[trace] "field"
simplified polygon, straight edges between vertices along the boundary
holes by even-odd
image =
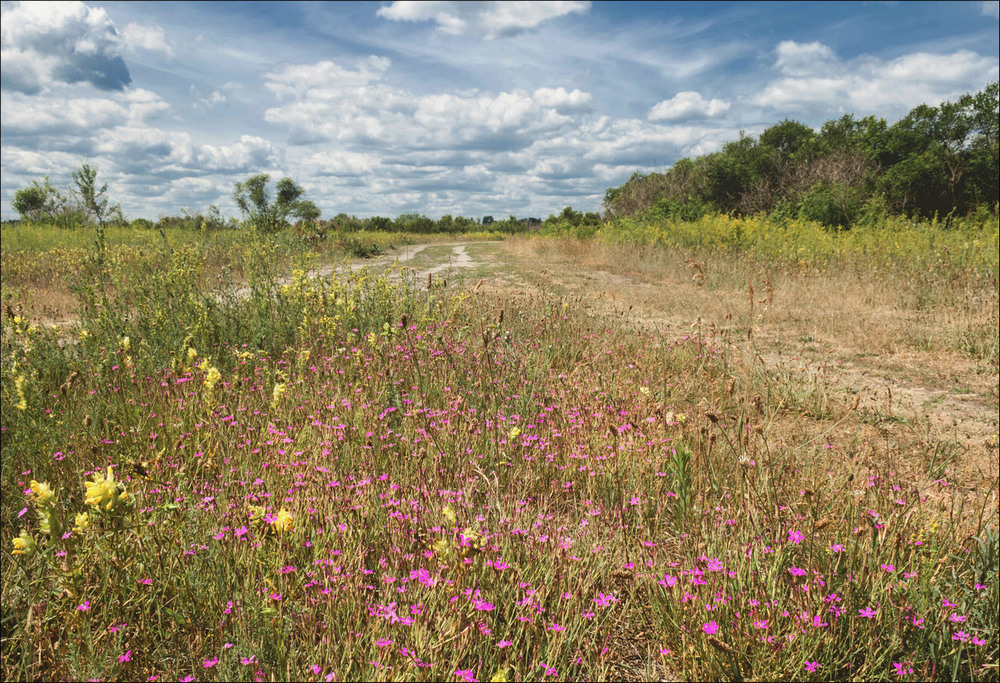
[[[347,240],[308,244],[286,234],[56,231],[5,227],[2,238],[2,679],[199,680],[997,680],[1000,655],[998,493],[998,258],[997,219],[951,223],[890,221],[880,231],[834,234],[815,226],[715,217],[684,223],[607,225],[588,238],[521,236],[499,241],[355,233]]]

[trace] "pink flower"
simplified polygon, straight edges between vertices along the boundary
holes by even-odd
[[[713,620],[707,623],[703,624],[703,630],[706,634],[711,635],[715,634],[718,630],[718,626],[717,622]]]
[[[89,600],[87,600],[82,604],[77,607],[78,612],[79,611],[86,611],[90,609],[91,605]]]
[[[952,639],[957,640],[963,642],[967,642],[969,638],[969,634],[965,633],[966,632],[960,630],[953,635]]]
[[[845,546],[842,544],[834,544],[829,547],[829,550],[834,553],[839,553],[845,551]]]
[[[952,614],[949,616],[949,620],[955,623],[965,622],[968,617],[964,615]]]
[[[662,656],[666,656],[672,653],[673,652],[669,649],[665,648],[661,648],[659,652]]]
[[[378,647],[384,647],[390,645],[394,643],[394,641],[390,639],[379,639],[375,641],[375,642]]]
[[[599,592],[598,597],[592,600],[600,607],[606,607],[610,605],[615,602],[618,602],[618,599],[612,594],[604,594]]]
[[[190,683],[195,680],[192,674],[185,677],[180,679],[179,678],[180,683]]]
[[[560,625],[556,623],[553,623],[547,630],[559,632],[565,630],[566,627]]]
[[[804,534],[797,530],[793,530],[788,532],[788,541],[796,544],[800,544],[805,538]]]
[[[498,649],[499,648],[504,648],[508,647],[514,643],[512,641],[504,640],[500,640],[497,644]]]
[[[981,639],[976,637],[972,637],[971,640],[972,643],[977,646],[981,646],[985,645],[987,641],[985,639]]]
[[[213,658],[211,659],[205,660],[203,664],[203,668],[212,668],[218,663],[219,659],[217,658]]]
[[[805,668],[808,672],[813,673],[819,669],[823,666],[816,661],[811,662],[807,661],[805,663]]]
[[[322,667],[318,665],[312,665],[309,667],[315,675],[319,675],[322,670]]]
[[[118,659],[119,663],[129,662],[130,658],[131,650],[128,650],[124,655],[120,655]]]
[[[892,664],[895,670],[896,675],[901,677],[913,673],[913,668],[897,662]]]
[[[245,666],[248,665],[255,663],[256,659],[255,655],[251,655],[250,657],[245,658],[241,658],[241,664]]]
[[[877,610],[874,610],[869,607],[865,607],[867,608],[858,611],[860,615],[866,618],[874,618],[877,614]]]
[[[271,593],[269,597],[275,601],[279,601],[283,598],[282,594],[278,593]]]
[[[787,571],[794,576],[804,576],[807,574],[806,570],[793,566]]]
[[[764,619],[762,620],[756,620],[753,622],[753,626],[758,629],[766,629],[768,620]]]
[[[896,569],[894,565],[890,564],[881,564],[880,567],[887,572],[891,573],[892,572]]]

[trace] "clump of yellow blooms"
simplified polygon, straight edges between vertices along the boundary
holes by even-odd
[[[275,529],[279,533],[286,532],[290,532],[294,530],[294,518],[292,514],[281,508],[272,523]]]
[[[15,389],[19,399],[16,409],[23,411],[27,409],[27,401],[25,391],[26,380],[22,374],[15,377]]]
[[[30,481],[30,488],[34,496],[33,502],[38,506],[48,506],[53,504],[57,501],[55,494],[47,482],[40,483],[34,480]]]
[[[12,552],[16,555],[24,555],[28,558],[37,551],[37,544],[33,538],[26,530],[22,529],[19,536],[13,539],[14,550]]]
[[[85,482],[86,488],[86,504],[110,511],[120,502],[128,500],[128,493],[120,483],[116,482],[111,466],[108,466],[106,477],[98,472],[93,475],[93,482]]]
[[[276,383],[273,389],[272,394],[272,407],[276,406],[278,402],[285,392],[286,390],[286,384],[282,382],[283,383]]]
[[[75,514],[73,532],[80,534],[84,534],[89,527],[89,514],[86,512]]]

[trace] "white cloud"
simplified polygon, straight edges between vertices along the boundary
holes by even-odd
[[[981,3],[981,12],[983,16],[988,16],[994,19],[1000,18],[1000,3],[996,0],[987,0]]]
[[[650,109],[647,119],[651,121],[680,121],[701,118],[706,118],[718,116],[727,111],[731,106],[728,101],[717,99],[705,100],[700,93],[692,91],[679,92],[674,98],[659,102]]]
[[[533,94],[534,101],[542,107],[554,108],[560,113],[583,112],[590,110],[591,94],[575,89],[571,92],[562,87],[556,88],[538,88]]]
[[[121,54],[121,39],[104,9],[89,7],[81,2],[4,2],[1,9],[0,48],[2,55],[0,74],[3,89],[35,94],[55,83],[87,82],[103,90],[120,90],[131,82],[131,76]]]
[[[159,52],[168,57],[174,57],[173,49],[167,44],[163,30],[159,27],[142,25],[134,23],[128,23],[122,31],[122,40],[127,49],[134,53],[140,49],[155,52]]]
[[[591,2],[569,1],[551,1],[469,2],[465,1],[443,2],[399,1],[380,8],[376,14],[388,20],[411,22],[435,21],[442,33],[455,35],[470,34],[491,39],[500,36],[516,34],[534,28],[548,20],[574,13],[586,13],[590,7]]]
[[[796,112],[803,111],[830,118],[838,113],[876,113],[889,117],[902,114],[920,103],[936,104],[982,88],[986,83],[997,79],[1000,71],[996,60],[965,50],[959,50],[949,54],[910,53],[888,61],[868,56],[845,61],[840,59],[827,47],[819,43],[801,44],[786,41],[777,46],[775,68],[783,76],[771,82],[758,94],[748,99],[749,103],[770,108]]]
[[[803,76],[815,73],[824,69],[835,68],[839,70],[839,63],[832,49],[820,42],[804,43],[797,43],[793,41],[782,41],[776,49],[777,59],[775,65],[780,72],[788,76]]]
[[[0,116],[5,136],[39,135],[44,137],[95,134],[100,130],[128,125],[139,125],[168,110],[170,106],[154,93],[142,88],[113,94],[109,97],[67,97],[59,95],[36,95],[28,96],[21,93],[4,93],[1,99]]]

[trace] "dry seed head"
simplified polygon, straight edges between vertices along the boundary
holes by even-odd
[[[728,645],[714,636],[709,636],[708,639],[709,643],[716,649],[722,652],[727,654],[732,652],[732,648]]]

